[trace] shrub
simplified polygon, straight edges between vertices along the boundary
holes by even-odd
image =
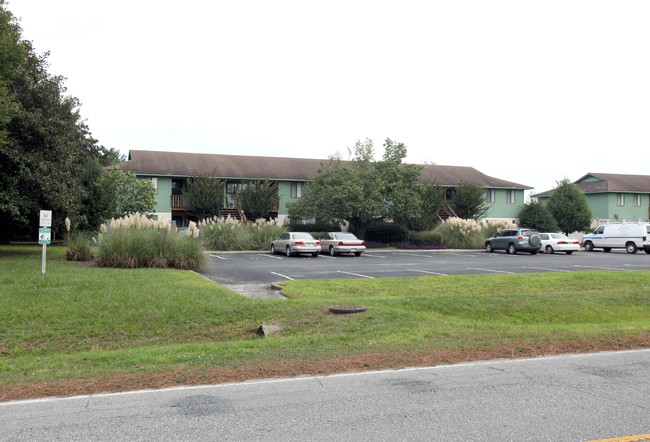
[[[373,241],[394,244],[401,241],[408,241],[408,230],[404,226],[392,223],[379,222],[369,225],[367,228],[364,239],[367,241]]]
[[[440,232],[432,231],[424,231],[420,232],[411,232],[410,237],[410,242],[419,247],[432,245],[436,245],[438,246],[442,245],[442,235]]]
[[[519,215],[521,225],[530,228],[535,229],[540,232],[554,232],[558,230],[557,222],[549,210],[542,204],[538,202],[532,202],[524,205]]]
[[[199,231],[193,222],[190,226],[191,235],[182,234],[171,230],[170,222],[150,220],[140,214],[135,214],[128,217],[111,220],[110,229],[103,228],[96,249],[96,264],[105,267],[132,268],[148,267],[188,269],[197,270],[203,263],[205,258],[198,240]]]

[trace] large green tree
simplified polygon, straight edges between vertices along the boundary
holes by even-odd
[[[253,221],[262,218],[267,218],[270,211],[274,209],[278,203],[279,194],[277,185],[267,180],[248,180],[243,183],[239,194],[241,207],[247,219]]]
[[[189,193],[189,206],[193,214],[200,220],[217,216],[220,209],[223,208],[224,200],[224,182],[214,176],[201,174],[190,178],[187,181]]]
[[[117,166],[112,166],[102,174],[98,181],[98,185],[107,202],[107,206],[103,218],[118,218],[136,213],[145,214],[149,214],[155,211],[156,206],[155,189],[153,184],[150,180],[137,178],[133,172],[124,172]]]
[[[292,219],[314,219],[328,223],[340,223],[346,221],[353,225],[359,237],[364,237],[367,226],[373,222],[387,218],[403,220],[415,217],[421,202],[416,187],[421,168],[417,166],[408,165],[401,163],[406,155],[406,147],[401,143],[395,143],[388,138],[384,144],[384,153],[382,161],[375,161],[373,142],[368,139],[363,142],[358,141],[349,152],[350,160],[345,162],[337,155],[322,163],[317,175],[310,178],[303,190],[302,197],[298,202],[288,204],[289,214]]]
[[[485,194],[486,192],[484,188],[474,183],[461,181],[459,185],[455,188],[454,201],[456,208],[456,212],[459,217],[465,219],[477,219],[482,218],[485,216],[489,209],[486,202]]]
[[[592,220],[592,213],[586,197],[582,190],[576,185],[567,179],[558,182],[557,186],[553,191],[546,206],[557,222],[559,229],[567,235],[576,231],[585,231],[590,228]]]
[[[11,232],[28,229],[34,231],[38,224],[39,210],[44,209],[53,210],[53,227],[62,231],[65,218],[80,219],[85,190],[78,182],[82,168],[93,157],[102,159],[111,154],[93,139],[79,115],[79,100],[67,95],[63,77],[50,75],[48,71],[47,54],[36,54],[30,42],[21,39],[21,31],[16,20],[7,9],[4,1],[0,0],[0,241],[8,238]]]
[[[440,221],[438,214],[439,210],[444,208],[444,201],[447,187],[439,184],[435,180],[427,182],[421,183],[418,188],[422,203],[419,211],[419,215],[413,223],[413,230],[424,231],[433,229]]]

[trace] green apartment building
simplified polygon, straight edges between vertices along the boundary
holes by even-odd
[[[620,220],[646,220],[650,218],[650,176],[642,175],[610,174],[606,173],[588,173],[574,182],[585,194],[591,209],[594,221],[619,219]],[[533,196],[538,198],[539,202],[546,203],[554,190],[550,190]]]
[[[129,154],[128,161],[119,164],[120,170],[133,172],[140,178],[152,180],[156,191],[157,206],[155,214],[160,218],[175,222],[177,226],[185,226],[194,218],[187,202],[187,178],[200,175],[210,175],[225,181],[224,206],[219,215],[230,215],[238,218],[242,217],[238,196],[241,183],[249,179],[267,179],[278,186],[279,199],[276,207],[268,216],[288,222],[287,203],[301,199],[303,185],[312,177],[316,175],[323,160],[314,159],[187,153],[133,150]],[[420,180],[424,182],[435,182],[448,188],[445,208],[441,212],[441,217],[453,216],[453,188],[463,182],[471,182],[486,189],[486,199],[489,209],[487,219],[516,219],[524,203],[524,191],[531,187],[488,176],[471,167],[424,165]]]

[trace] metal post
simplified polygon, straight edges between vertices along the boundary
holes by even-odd
[[[42,269],[41,274],[44,275],[45,275],[46,271],[46,244],[43,244],[42,255]]]

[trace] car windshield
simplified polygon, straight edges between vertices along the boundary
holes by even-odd
[[[313,237],[308,233],[304,233],[300,232],[298,233],[294,233],[293,238],[296,239],[313,239]]]
[[[342,232],[340,233],[336,233],[336,239],[339,239],[356,240],[357,238],[354,234],[346,232]]]
[[[568,237],[566,235],[559,233],[554,233],[550,236],[555,239],[567,239]]]

